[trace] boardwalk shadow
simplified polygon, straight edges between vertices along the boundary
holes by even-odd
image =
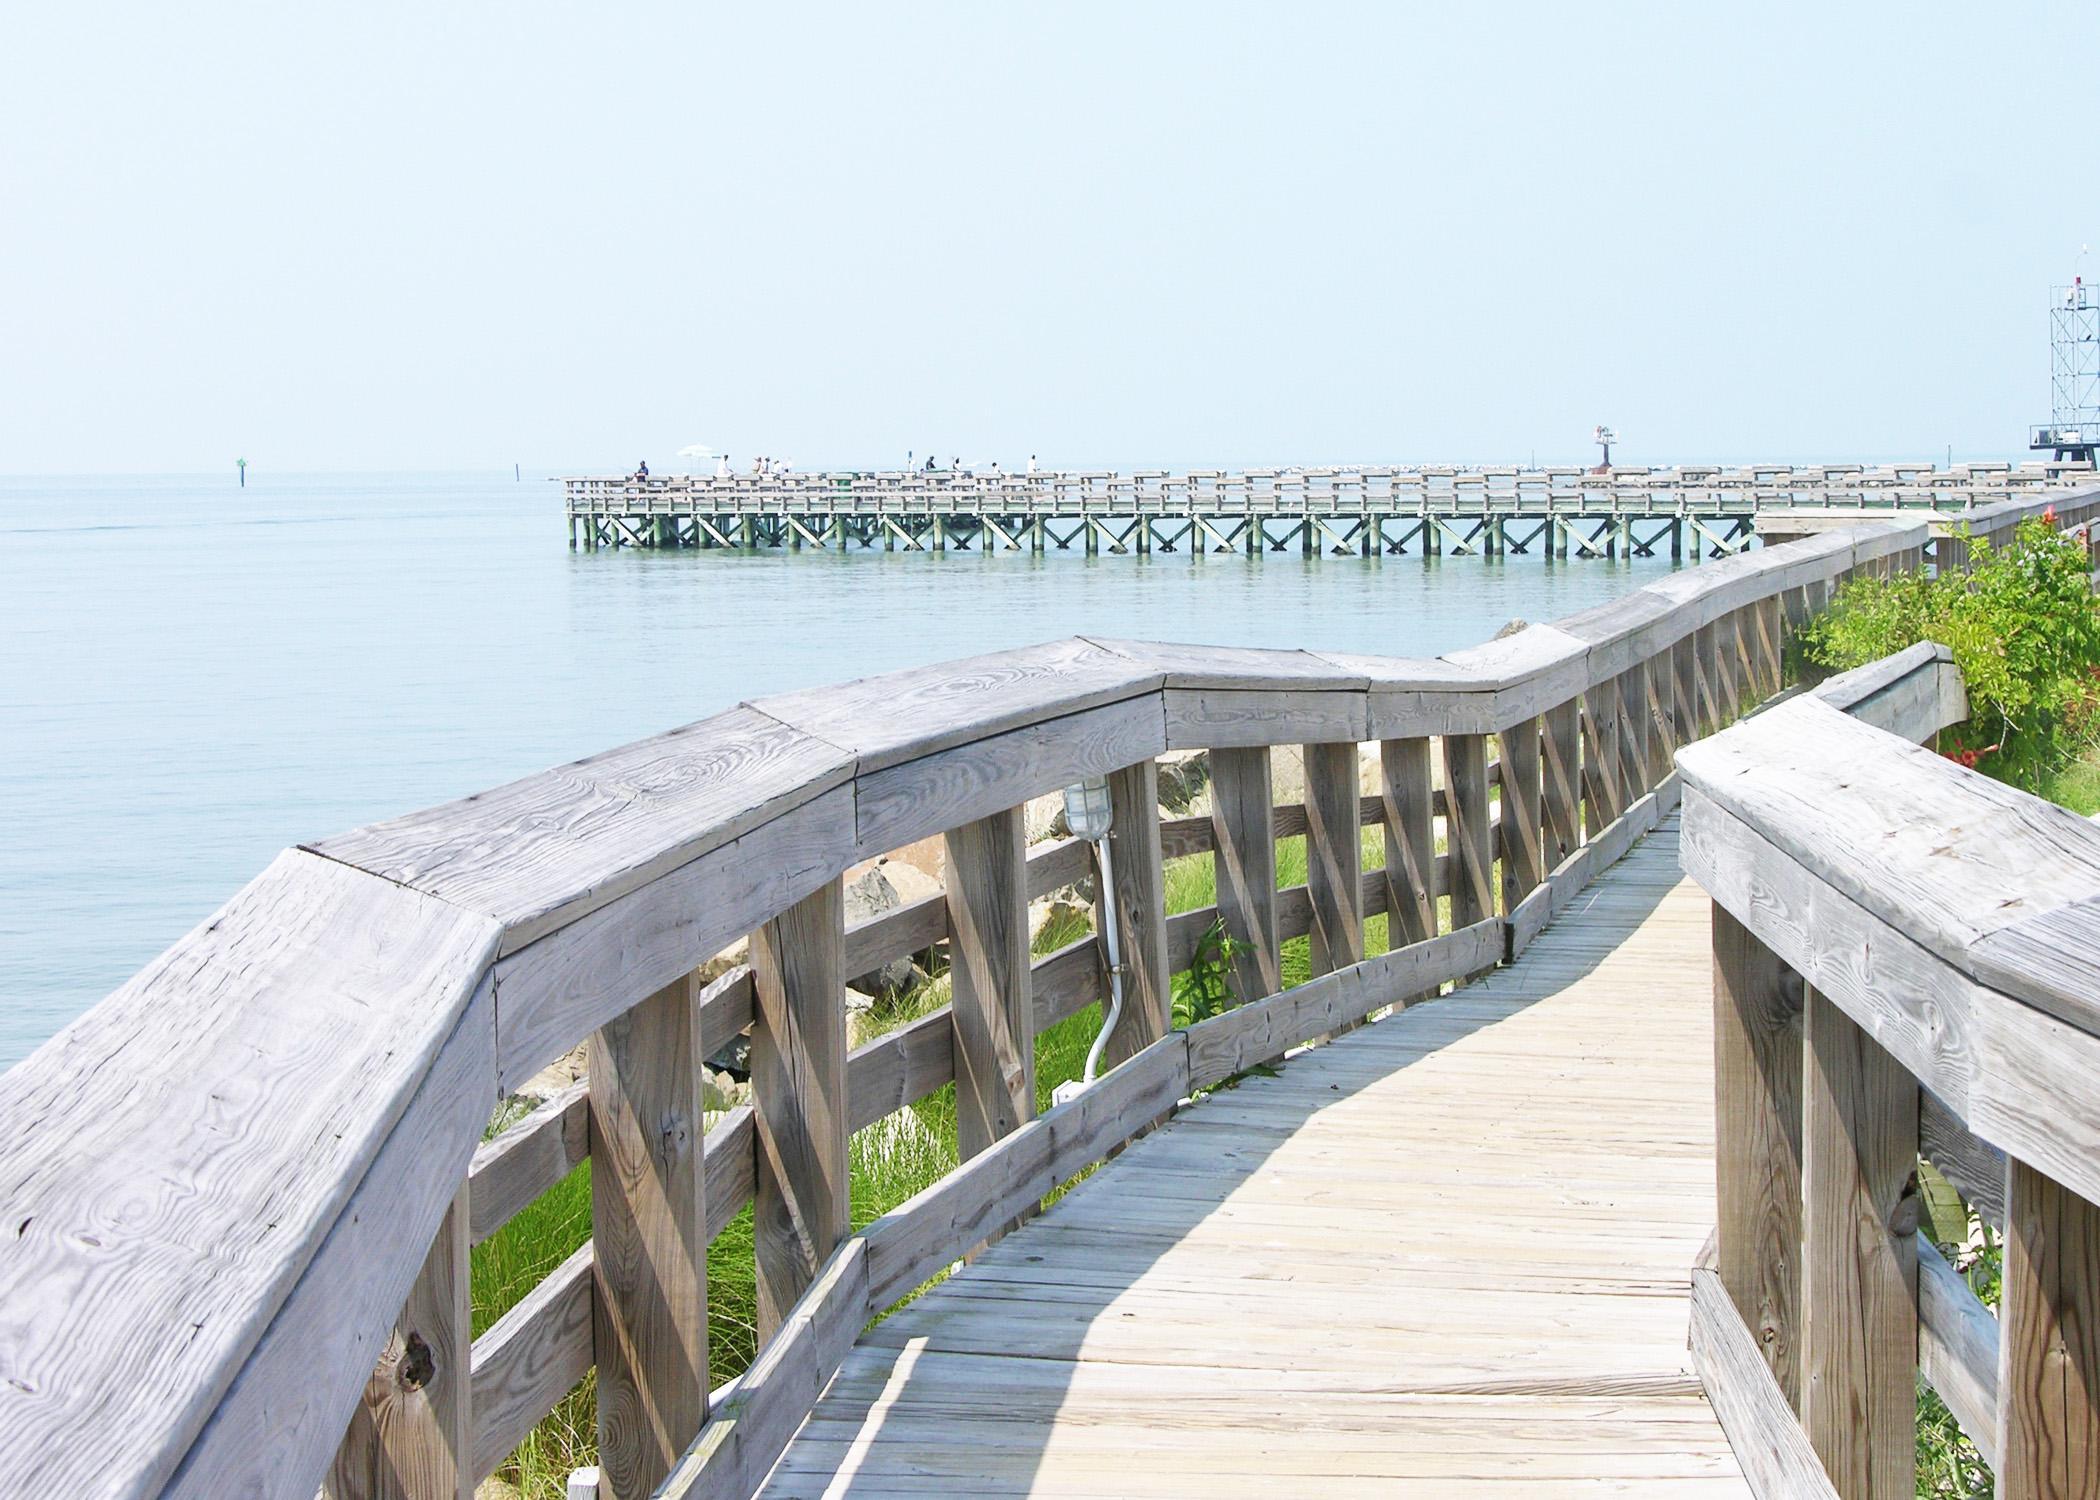
[[[1188,1264],[1216,1269],[1216,1284],[1145,1277],[1230,1205],[1308,1121],[1539,1005],[1591,973],[1653,913],[1676,881],[1673,839],[1666,873],[1655,858],[1624,863],[1576,902],[1518,963],[1477,984],[1375,1024],[1190,1107],[975,1262],[865,1334],[763,1493],[770,1496],[1156,1494],[1113,1462],[1118,1449],[1189,1446],[1192,1465],[1177,1495],[1231,1486],[1202,1452],[1205,1423],[1230,1422],[1252,1402],[1274,1421],[1285,1393],[1322,1389],[1316,1360],[1284,1373],[1204,1358],[1186,1342],[1194,1319],[1227,1355],[1247,1300],[1348,1296],[1406,1269],[1406,1246],[1385,1246],[1384,1266],[1294,1263],[1291,1248],[1325,1216],[1348,1211],[1350,1172],[1375,1174],[1375,1165],[1343,1162],[1293,1209],[1260,1211],[1281,1221],[1270,1244],[1253,1235],[1255,1263],[1234,1263],[1244,1230],[1229,1248],[1216,1238]],[[1171,1305],[1176,1347],[1153,1348],[1133,1330],[1155,1309]],[[1044,1472],[1052,1441],[1060,1447],[1054,1476]]]

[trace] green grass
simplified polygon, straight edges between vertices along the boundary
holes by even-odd
[[[473,1322],[477,1337],[584,1243],[590,1235],[590,1167],[586,1161],[472,1252]],[[954,1088],[952,1083],[855,1134],[850,1144],[851,1216],[857,1231],[940,1179],[958,1165]],[[756,1297],[752,1212],[748,1204],[710,1245],[708,1255],[710,1380],[717,1386],[745,1370],[756,1354]],[[594,1377],[586,1377],[497,1472],[496,1478],[530,1500],[559,1500],[569,1471],[596,1462]],[[1079,1076],[1101,1021],[1101,1006],[1093,1003],[1037,1035],[1035,1046],[1037,1110],[1048,1110],[1056,1086]],[[851,1041],[856,1046],[917,1019],[950,1002],[949,977],[941,972],[909,992],[881,1003],[859,1020]],[[1205,853],[1170,860],[1164,869],[1169,914],[1209,907],[1217,901],[1213,856]],[[1033,952],[1040,957],[1092,933],[1089,913],[1078,907],[1057,914],[1034,940]],[[1295,835],[1276,843],[1277,889],[1301,885],[1307,880],[1306,839]],[[1302,937],[1284,943],[1281,964],[1286,986],[1310,978],[1309,940]],[[1375,825],[1362,831],[1362,869],[1382,869],[1385,840]],[[1366,922],[1366,955],[1386,952],[1386,921],[1382,913]],[[1045,1197],[1045,1207],[1094,1170],[1089,1167]]]
[[[2040,794],[2088,818],[2100,812],[2100,748],[2088,747],[2076,759],[2044,777]]]
[[[472,1252],[473,1330],[479,1336],[590,1237],[590,1164],[585,1161]],[[853,1135],[850,1146],[852,1226],[859,1230],[953,1170],[958,1163],[954,1089],[952,1084]],[[709,1378],[717,1386],[746,1369],[756,1353],[756,1295],[752,1211],[747,1204],[708,1248]],[[535,1428],[494,1478],[530,1500],[560,1500],[569,1471],[596,1462],[594,1376],[589,1376]],[[1036,1037],[1037,1109],[1049,1109],[1054,1087],[1079,1075],[1102,1018],[1101,1007],[1092,1003]],[[949,980],[944,973],[870,1012],[853,1039],[856,1045],[917,1019],[950,1001]],[[1039,957],[1092,931],[1084,913],[1070,913],[1048,923],[1033,946]],[[1071,1187],[1069,1182],[1050,1194],[1051,1201]]]

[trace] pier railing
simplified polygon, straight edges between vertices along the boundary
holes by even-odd
[[[1464,980],[1509,957],[1675,801],[1671,753],[1779,688],[1783,636],[1853,572],[1918,566],[1926,528],[1881,522],[1670,576],[1604,607],[1430,661],[1074,640],[768,700],[471,798],[289,851],[196,931],[0,1081],[6,1204],[0,1429],[24,1493],[116,1495],[465,1495],[586,1372],[595,1371],[604,1494],[748,1494],[869,1317],[1033,1209],[1045,1193],[1198,1091],[1298,1044]],[[1033,1036],[1105,994],[1106,964],[1093,939],[1032,956],[1027,902],[1091,868],[1084,845],[1024,846],[1022,804],[1098,774],[1113,792],[1113,900],[1125,935],[1126,1002],[1100,1083],[1036,1117]],[[467,1251],[588,1156],[592,1240],[483,1335],[470,1337]],[[847,1231],[850,1133],[953,1081],[962,1167],[856,1235]],[[728,1391],[708,1391],[706,1245],[748,1201],[754,1210],[760,1354]],[[946,944],[953,1005],[848,1052],[840,983],[897,955]],[[855,863],[936,835],[945,841],[944,894],[847,928],[840,880]],[[1169,988],[1214,920],[1233,938],[1236,1009],[1172,1030]],[[586,1041],[588,1079],[492,1141],[481,1138],[499,1096]],[[1215,807],[1207,821],[1157,816],[1157,757],[1209,749]],[[755,1100],[706,1129],[701,1060],[748,1030]],[[1215,910],[1167,915],[1162,861],[1208,848],[1218,874]],[[1273,806],[1269,749],[1304,745],[1304,805]],[[1306,839],[1306,884],[1276,890],[1275,840]],[[1303,934],[1314,978],[1284,989],[1280,945]],[[700,966],[748,935],[750,964],[702,985]],[[1361,870],[1362,820],[1383,824],[1384,866]],[[1379,742],[1377,795],[1360,793],[1359,746]],[[1364,922],[1382,912],[1391,948],[1367,957]]]
[[[1960,680],[1943,649],[1926,645],[1839,679],[1679,753],[1685,791],[1684,864],[1714,898],[1718,1223],[1715,1263],[1694,1273],[1693,1345],[1709,1393],[1758,1494],[1888,1500],[1914,1495],[1915,1384],[1922,1374],[1997,1472],[1999,1495],[2023,1499],[2100,1493],[2100,1028],[2100,827],[1912,744],[1967,716]],[[1920,1157],[1930,1161],[2004,1240],[2002,1304],[1995,1316],[1918,1230]]]
[[[1373,466],[1256,470],[1002,472],[994,469],[869,472],[566,477],[561,481],[571,513],[610,508],[630,515],[695,506],[720,512],[878,514],[893,511],[1069,515],[1106,511],[1121,515],[1202,511],[1211,514],[1410,514],[1432,508],[1464,512],[1633,509],[1640,514],[1676,510],[1715,514],[1752,504],[1892,509],[1945,509],[2027,497],[2060,483],[2046,465],[1991,462],[1938,468],[1930,464],[1616,467],[1602,474],[1575,467],[1480,468]]]

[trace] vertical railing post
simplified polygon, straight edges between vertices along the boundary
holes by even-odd
[[[753,1227],[757,1285],[756,1332],[761,1345],[770,1338],[850,1228],[845,1015],[842,997],[843,885],[837,877],[760,928],[750,945],[754,1000],[749,1062],[757,1139]]]
[[[1486,767],[1485,734],[1444,735],[1442,745],[1445,773],[1446,844],[1450,854],[1451,922],[1455,931],[1495,915],[1494,857]]]
[[[2008,1500],[2068,1500],[2100,1494],[2100,1209],[2016,1158],[2009,1161],[2001,1308],[1998,1493]]]
[[[1652,725],[1649,686],[1644,665],[1637,663],[1619,675],[1618,685],[1621,761],[1619,775],[1620,795],[1618,810],[1622,813],[1649,790],[1649,738]]]
[[[1674,685],[1671,653],[1666,650],[1644,660],[1641,667],[1646,684],[1649,725],[1646,743],[1647,757],[1647,787],[1654,790],[1670,772],[1675,748]]]
[[[1571,699],[1543,715],[1542,814],[1545,868],[1550,872],[1581,846],[1581,715],[1579,699]]]
[[[1426,737],[1380,742],[1380,781],[1385,843],[1384,879],[1387,887],[1388,947],[1396,949],[1437,935],[1436,851],[1434,829],[1435,805],[1430,746]]]
[[[1800,1412],[1800,1297],[1802,1200],[1803,991],[1800,979],[1717,902],[1712,906],[1718,1273],[1792,1408]]]
[[[1311,974],[1316,976],[1361,962],[1363,955],[1359,769],[1357,745],[1352,742],[1310,743],[1303,747],[1306,790],[1308,894],[1313,915],[1309,941]]]
[[[1498,733],[1503,910],[1511,911],[1545,880],[1548,869],[1543,826],[1541,743],[1541,720],[1530,717]]]
[[[1720,628],[1718,622],[1710,622],[1694,631],[1695,682],[1696,690],[1695,709],[1699,735],[1703,737],[1717,732],[1725,722],[1721,701],[1722,685],[1720,678]]]
[[[1811,988],[1805,996],[1806,1065],[1804,1070],[1802,1335],[1804,1427],[1840,1500],[1910,1500],[1915,1491],[1916,1270],[1918,1083],[1835,1003]]]
[[[1740,711],[1740,643],[1737,614],[1730,612],[1714,622],[1715,641],[1714,660],[1714,694],[1719,728],[1734,722]]]
[[[1755,609],[1758,632],[1758,645],[1761,656],[1761,697],[1770,697],[1780,691],[1784,681],[1784,618],[1782,601],[1776,594],[1759,601]]]
[[[1584,694],[1582,714],[1583,736],[1583,780],[1585,836],[1591,839],[1617,818],[1624,805],[1620,791],[1620,696],[1617,678],[1594,683]]]
[[[1733,667],[1734,699],[1734,714],[1739,717],[1755,706],[1758,700],[1758,672],[1755,645],[1754,605],[1739,606],[1729,617],[1734,645]]]
[[[1699,737],[1699,725],[1695,635],[1688,634],[1673,645],[1669,654],[1668,670],[1671,685],[1672,753]]]
[[[447,1212],[329,1471],[323,1491],[332,1500],[471,1500],[474,1489],[470,1417],[471,1317],[469,1271],[469,1215],[466,1189],[462,1188]]]
[[[1212,749],[1211,758],[1215,882],[1220,916],[1234,947],[1232,968],[1236,998],[1244,1004],[1281,990],[1276,894],[1273,796],[1270,751],[1265,747]]]
[[[608,1500],[640,1500],[651,1493],[695,1436],[705,1418],[708,1387],[702,1052],[696,991],[688,976],[673,983],[602,1027],[592,1038],[588,1061],[594,1270],[594,1337],[599,1465]]]
[[[1015,807],[949,831],[945,840],[947,901],[951,936],[952,1020],[954,1041],[958,1152],[963,1161],[972,1158],[1034,1116],[1033,1023],[1023,810]]]
[[[1171,985],[1165,921],[1165,890],[1156,762],[1148,759],[1108,777],[1113,814],[1109,839],[1115,886],[1104,898],[1114,901],[1124,973],[1122,1014],[1103,1051],[1103,1067],[1113,1066],[1165,1035],[1171,1024]]]

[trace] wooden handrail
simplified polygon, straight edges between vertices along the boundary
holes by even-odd
[[[1857,570],[1915,564],[1928,540],[1925,526],[1877,523],[1740,556],[1663,580],[1606,607],[1433,660],[1075,640],[745,704],[708,720],[467,799],[292,850],[210,922],[0,1080],[0,1179],[19,1218],[0,1265],[7,1306],[32,1309],[11,1349],[0,1423],[26,1487],[81,1494],[312,1493],[444,1223],[463,1254],[476,1229],[471,1205],[453,1212],[495,1097],[867,858],[1002,812],[1081,776],[1121,771],[1169,751],[1524,733],[1606,685],[1654,722],[1631,741],[1650,751],[1776,683],[1778,615]],[[442,1424],[469,1407],[463,1330],[415,1399]],[[1034,983],[1083,1003],[1098,992],[1098,962],[1083,945],[1035,964]],[[1657,659],[1726,638],[1694,710]],[[1630,762],[1611,774],[1643,777],[1586,835],[1618,830],[1654,774]],[[696,1035],[752,1000],[736,980],[702,1006]]]
[[[1964,768],[1918,744],[1968,715],[1962,680],[1946,648],[1927,643],[1837,678],[1680,751],[1684,866],[1715,899],[1718,1226],[1716,1263],[1694,1271],[1693,1353],[1757,1493],[1890,1500],[1913,1493],[1913,1381],[1921,1371],[1997,1470],[2001,1495],[2090,1494],[2100,1462],[2100,1142],[2100,826]],[[1995,1318],[1917,1232],[1916,1164],[1927,1157],[2006,1235],[2004,1304]],[[2058,517],[2081,522],[2100,506],[2091,490]]]

